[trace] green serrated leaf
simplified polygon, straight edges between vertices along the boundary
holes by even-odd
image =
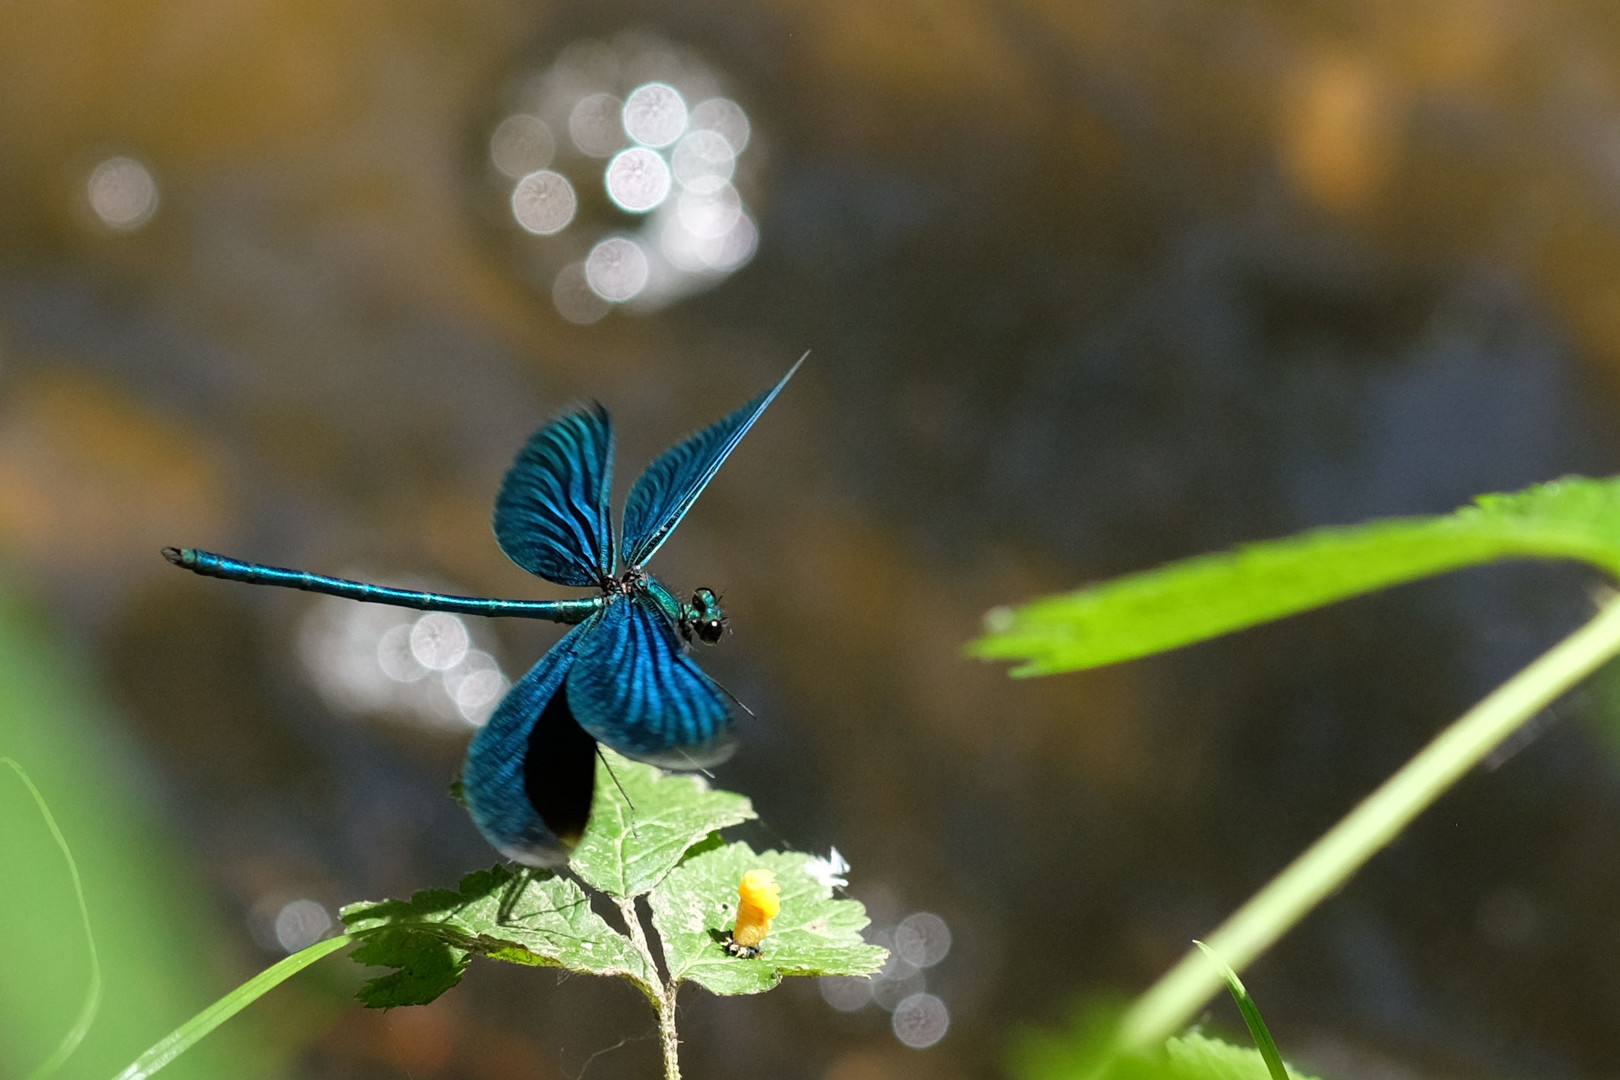
[[[597,772],[596,789],[589,826],[570,861],[570,868],[587,884],[617,899],[631,898],[647,892],[686,856],[687,850],[716,830],[755,818],[750,800],[734,793],[712,790],[701,778],[688,775],[669,775],[652,766],[633,762],[604,748]]]
[[[887,956],[886,950],[863,942],[860,931],[869,921],[860,902],[833,898],[831,889],[806,872],[812,856],[801,852],[753,852],[746,843],[733,843],[692,857],[671,871],[649,895],[649,903],[663,946],[665,963],[672,981],[691,980],[716,994],[754,994],[775,987],[785,975],[869,975],[879,970]],[[781,910],[763,944],[761,957],[746,960],[728,955],[723,944],[735,921],[739,884],[745,871],[765,867],[774,873],[781,890]]]
[[[459,983],[470,959],[467,951],[451,945],[435,936],[405,926],[382,930],[365,938],[351,955],[354,960],[368,966],[397,968],[390,974],[368,980],[355,995],[369,1008],[380,1008],[427,1004]]]
[[[341,915],[350,933],[367,937],[362,962],[412,972],[419,957],[434,955],[424,940],[466,953],[527,965],[561,966],[587,973],[628,976],[647,992],[658,985],[657,974],[628,940],[592,911],[588,898],[574,881],[544,872],[518,872],[500,866],[465,876],[457,890],[434,889],[415,893],[411,899],[361,903],[344,908]],[[407,978],[397,985],[414,985]]]
[[[1381,520],[1357,526],[1329,528],[1186,560],[1012,608],[996,609],[986,617],[987,634],[967,646],[970,656],[1022,662],[1011,673],[1021,676],[1081,670],[1164,651],[1389,586],[1472,565],[1510,558],[1553,558],[1585,561],[1620,577],[1620,480],[1595,480],[1576,477],[1541,485],[1513,494],[1488,495],[1449,515]]]

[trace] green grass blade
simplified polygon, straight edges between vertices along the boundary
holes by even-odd
[[[1558,558],[1585,561],[1620,577],[1620,480],[1569,478],[1508,495],[1489,495],[1449,515],[1391,519],[1354,526],[1322,529],[1187,560],[987,614],[985,635],[967,646],[970,656],[1021,662],[1011,673],[1022,676],[1081,670],[1160,652],[1390,586],[1473,565],[1511,558]]]
[[[89,984],[77,1018],[61,1041],[46,1059],[28,1075],[28,1080],[42,1080],[57,1070],[78,1047],[90,1030],[100,1006],[102,994],[102,974],[79,869],[65,838],[41,793],[21,765],[11,758],[0,758],[0,763],[10,767],[29,791],[66,863],[72,882],[90,962]]]
[[[1228,989],[1242,1016],[1258,1051],[1272,1080],[1291,1080],[1282,1060],[1277,1046],[1257,1006],[1234,970],[1223,961],[1211,948],[1201,941],[1194,941],[1195,946],[1217,967],[1227,984]]]
[[[350,944],[355,939],[350,935],[340,935],[319,942],[289,956],[243,984],[197,1014],[150,1048],[113,1079],[116,1080],[144,1080],[167,1065],[249,1004],[293,975],[326,956]]]

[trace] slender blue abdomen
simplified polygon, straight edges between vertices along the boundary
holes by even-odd
[[[498,617],[524,617],[569,624],[580,623],[601,609],[604,602],[601,597],[551,601],[530,601],[469,597],[400,589],[242,561],[198,549],[165,548],[163,553],[170,562],[199,574],[247,583],[273,585],[368,602],[425,610]]]

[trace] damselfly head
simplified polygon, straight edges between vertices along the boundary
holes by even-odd
[[[694,592],[692,600],[683,610],[681,622],[681,633],[688,642],[695,638],[709,645],[717,644],[727,629],[727,619],[714,592],[707,588],[699,588]]]

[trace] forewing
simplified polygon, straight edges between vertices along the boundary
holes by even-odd
[[[512,688],[470,744],[462,773],[463,794],[474,822],[486,839],[506,857],[531,866],[554,867],[564,864],[587,823],[591,806],[595,768],[596,742],[581,729],[570,712],[563,683],[596,622],[594,618],[570,630]]]
[[[561,415],[540,428],[525,446],[506,475],[496,502],[494,528],[499,544],[508,557],[529,572],[556,583],[575,586],[595,586],[613,574],[613,541],[609,504],[614,438],[609,417],[600,404]]]
[[[730,708],[720,688],[684,653],[669,622],[650,599],[638,595],[616,601],[602,614],[597,630],[587,639],[567,679],[567,694],[572,713],[584,731],[625,756],[665,768],[694,769],[720,763],[732,752]]]
[[[734,448],[804,362],[802,357],[775,386],[729,415],[675,445],[654,460],[636,482],[629,495],[624,512],[622,556],[626,565],[641,566],[653,555],[691,507]]]

